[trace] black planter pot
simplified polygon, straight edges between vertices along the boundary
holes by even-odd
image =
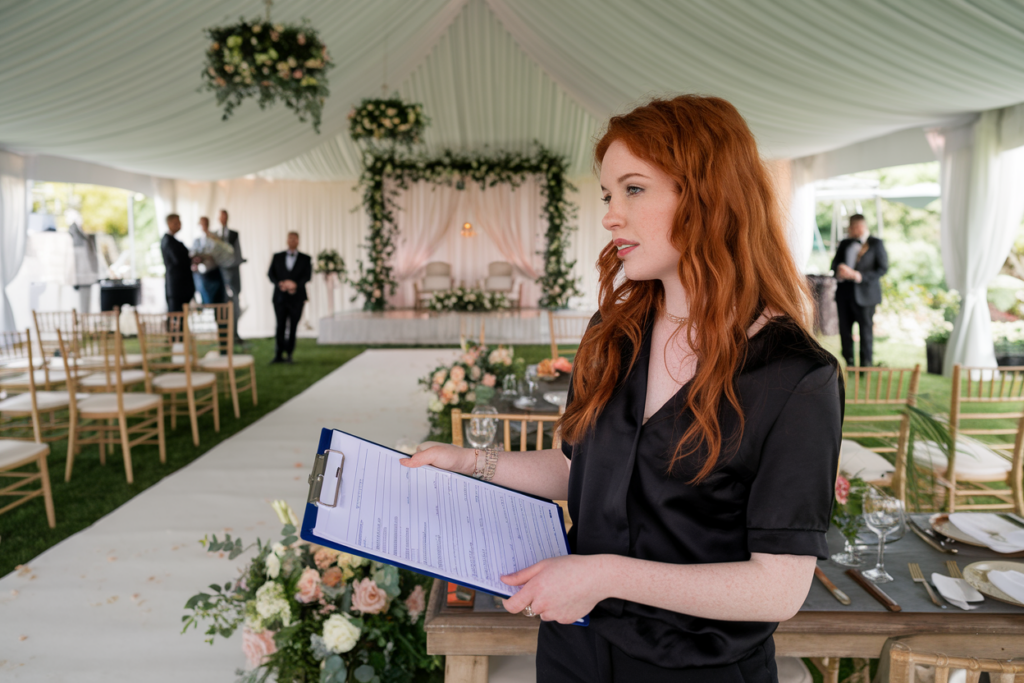
[[[943,362],[947,344],[943,342],[944,343],[926,342],[927,372],[930,374],[942,375]]]
[[[1020,355],[1000,355],[996,354],[997,365],[1001,367],[1012,366],[1024,366],[1024,356]]]

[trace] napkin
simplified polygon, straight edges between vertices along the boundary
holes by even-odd
[[[1012,553],[1024,551],[1024,528],[1010,522],[994,514],[976,513],[951,513],[949,517],[950,522],[959,529],[995,551],[1002,553]]]
[[[942,596],[950,603],[964,610],[970,610],[977,609],[977,607],[968,605],[968,602],[984,601],[984,596],[962,579],[957,579],[936,573],[931,573],[932,584],[937,588]]]
[[[1018,601],[1024,603],[1024,573],[1012,570],[1008,571],[1001,571],[993,570],[988,572],[988,581],[1008,595]]]

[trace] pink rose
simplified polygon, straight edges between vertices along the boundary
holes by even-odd
[[[301,79],[303,75],[301,69],[297,69],[293,71],[292,75],[294,79]]]
[[[483,377],[482,382],[483,385],[489,387],[494,387],[496,383],[496,376],[490,373],[486,373]]]
[[[275,632],[268,630],[264,630],[256,633],[245,627],[243,631],[242,649],[247,659],[247,663],[250,670],[256,668],[266,662],[269,655],[273,654],[277,651],[275,643],[273,639]]]
[[[327,586],[332,588],[342,583],[343,575],[341,570],[338,566],[334,566],[327,569],[323,574],[322,579],[322,583]]]
[[[306,43],[306,38],[305,34],[301,33],[300,32],[297,36],[297,41],[299,45],[305,45]]]
[[[847,503],[850,490],[850,482],[843,476],[839,474],[836,481],[835,488],[835,497],[838,504],[843,505]]]
[[[315,569],[307,567],[303,570],[298,583],[299,592],[295,595],[295,599],[301,603],[310,603],[319,601],[323,596],[321,588],[321,578],[319,572]]]
[[[450,376],[451,380],[457,384],[465,379],[466,374],[464,369],[460,366],[456,366],[451,369]]]
[[[365,578],[360,581],[355,582],[352,599],[352,609],[359,611],[365,614],[376,614],[386,609],[387,603],[387,596],[385,592],[379,588],[375,582],[370,578]]]
[[[405,604],[408,610],[411,621],[415,623],[418,619],[419,615],[425,610],[425,595],[422,586],[417,585],[409,596],[405,599]]]
[[[336,563],[339,552],[331,548],[321,547],[314,553],[314,562],[319,569],[323,570]]]

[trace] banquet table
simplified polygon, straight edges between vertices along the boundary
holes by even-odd
[[[774,636],[777,656],[831,658],[825,681],[838,682],[838,657],[877,659],[887,638],[895,636],[941,634],[963,636],[967,652],[972,638],[977,642],[997,640],[1020,650],[1012,656],[1024,656],[1024,608],[986,598],[977,610],[963,611],[951,605],[945,610],[933,605],[923,587],[912,582],[906,563],[917,562],[927,578],[934,572],[946,574],[945,561],[955,559],[962,570],[972,562],[1006,558],[988,549],[956,543],[958,555],[939,553],[909,531],[901,540],[887,544],[884,565],[896,581],[879,586],[903,608],[899,613],[889,612],[844,573],[845,568],[828,561],[818,561],[819,568],[853,600],[851,606],[843,606],[815,579],[803,606],[795,617],[780,624]],[[479,593],[472,609],[448,607],[445,601],[447,583],[435,579],[428,604],[425,622],[428,653],[447,655],[445,683],[486,683],[489,655],[519,655],[535,653],[539,620],[505,612],[492,597]],[[842,547],[842,539],[833,528],[827,539],[832,550]],[[868,552],[866,566],[873,566],[873,554]]]

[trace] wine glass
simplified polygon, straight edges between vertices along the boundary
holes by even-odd
[[[886,536],[891,532],[901,528],[904,523],[904,516],[901,501],[873,487],[866,490],[863,500],[864,521],[866,526],[878,536],[878,547],[877,562],[874,568],[864,571],[863,575],[875,583],[886,583],[894,580],[892,576],[885,571],[883,558]]]
[[[485,448],[489,446],[497,432],[497,418],[475,417],[479,415],[494,415],[498,413],[495,407],[488,405],[476,405],[473,410],[466,429],[466,439],[473,448]]]
[[[517,388],[518,383],[515,374],[507,374],[502,381],[502,391],[503,395],[509,398],[515,398],[518,394]]]

